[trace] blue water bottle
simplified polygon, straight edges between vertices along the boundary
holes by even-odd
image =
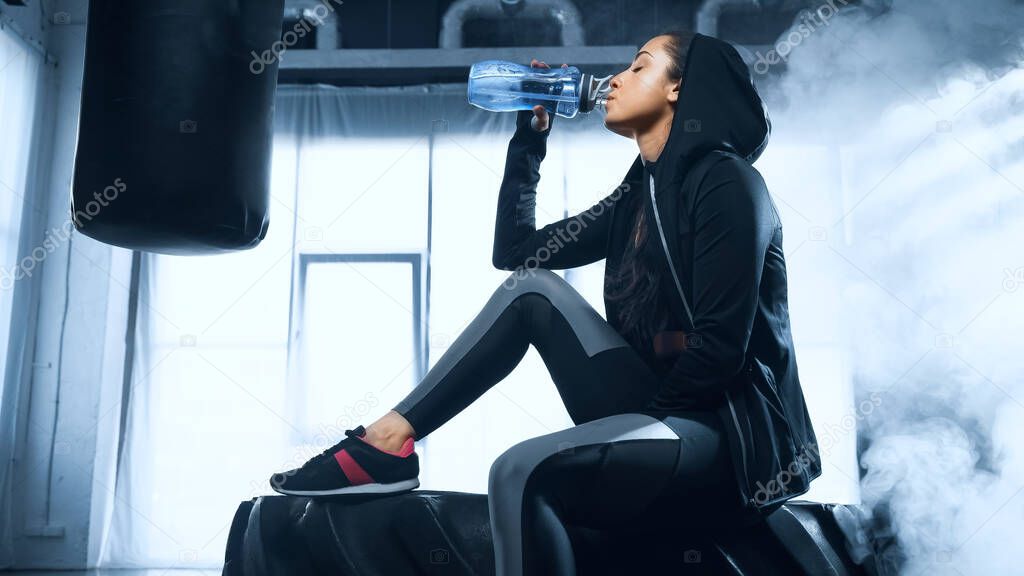
[[[537,68],[501,60],[485,60],[472,65],[469,73],[467,95],[470,104],[489,111],[506,111],[529,110],[540,103],[550,113],[569,118],[575,117],[578,112],[589,113],[598,106],[604,107],[610,89],[609,82],[612,76],[597,78],[592,75],[583,73],[574,66],[554,68]]]

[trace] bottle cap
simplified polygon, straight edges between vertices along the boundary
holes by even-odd
[[[614,75],[610,75],[600,78],[585,73],[581,75],[581,84],[580,91],[581,97],[579,111],[584,113],[588,113],[592,111],[598,106],[604,106],[607,100],[607,96],[610,91],[610,80]]]

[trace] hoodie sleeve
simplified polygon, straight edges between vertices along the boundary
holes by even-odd
[[[775,229],[778,224],[767,189],[759,173],[742,160],[731,158],[714,164],[698,187],[693,208],[693,334],[688,339],[688,344],[664,378],[661,389],[648,404],[648,408],[668,409],[691,406],[694,400],[720,391],[742,370],[758,302],[759,288],[766,254]]]
[[[520,110],[517,116],[517,128],[509,143],[502,183],[499,191],[492,256],[492,264],[500,270],[512,270],[524,265],[529,268],[565,269],[589,264],[605,257],[611,208],[624,195],[622,185],[591,207],[575,215],[549,224],[537,231],[535,222],[536,190],[539,179],[539,167],[546,154],[546,144],[555,115],[550,115],[551,123],[545,132],[537,132],[530,127],[533,110]]]

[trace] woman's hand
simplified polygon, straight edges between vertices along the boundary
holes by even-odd
[[[534,116],[531,120],[531,128],[536,131],[543,132],[548,129],[549,123],[549,115],[546,109],[543,105],[538,104],[533,107]],[[545,63],[532,58],[530,65],[532,67],[551,68]],[[563,63],[561,67],[566,68],[567,64]]]

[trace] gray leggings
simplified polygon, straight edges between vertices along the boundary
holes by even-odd
[[[720,422],[711,411],[673,412],[670,416],[642,409],[659,387],[659,379],[630,345],[562,277],[547,269],[518,269],[503,282],[471,322],[410,394],[393,408],[410,422],[419,440],[438,428],[511,372],[533,344],[543,360],[575,426],[519,442],[500,455],[490,467],[488,493],[497,576],[576,574],[576,565],[566,524],[602,529],[628,524],[640,532],[645,523],[670,524],[688,533],[695,528],[715,528],[736,509],[733,472]]]

